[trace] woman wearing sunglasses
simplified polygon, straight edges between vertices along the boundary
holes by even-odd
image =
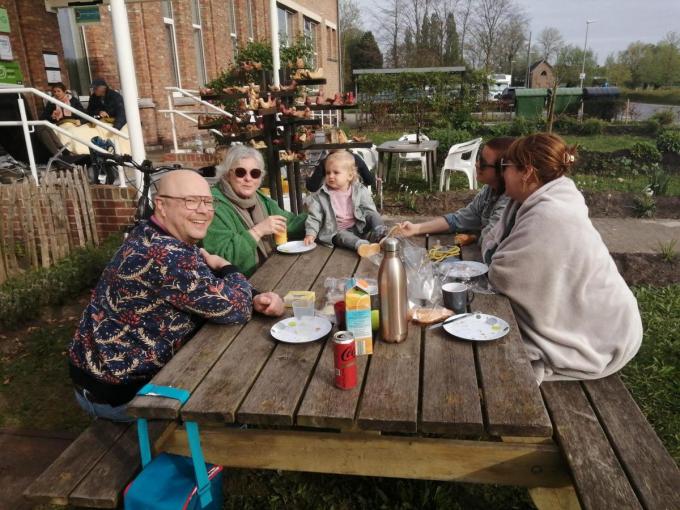
[[[496,227],[486,236],[482,249],[486,262],[490,263],[489,280],[496,289],[510,299],[530,359],[538,381],[550,380],[595,379],[605,377],[621,369],[638,351],[642,338],[642,324],[636,300],[621,276],[600,235],[590,221],[584,198],[567,174],[575,158],[575,150],[556,135],[541,133],[519,139],[510,147],[501,163],[507,194],[511,199]]]
[[[306,214],[295,215],[280,208],[276,202],[258,191],[264,175],[264,161],[259,151],[245,146],[234,146],[226,154],[222,164],[218,165],[216,173],[219,182],[211,189],[215,204],[215,215],[203,243],[206,250],[222,257],[234,264],[246,276],[251,276],[258,266],[266,260],[275,248],[273,235],[287,230],[290,239],[300,239],[304,238]]]
[[[406,221],[400,224],[402,235],[407,236],[442,233],[450,233],[454,234],[471,231],[480,232],[480,243],[483,238],[499,219],[508,201],[507,197],[504,193],[504,186],[499,163],[502,155],[508,149],[515,139],[511,137],[500,137],[489,140],[484,146],[478,155],[476,165],[477,181],[484,185],[482,189],[467,206],[456,211],[423,223],[416,224]]]

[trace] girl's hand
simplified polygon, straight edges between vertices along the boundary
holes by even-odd
[[[306,245],[310,245],[314,243],[316,237],[312,235],[306,235],[304,239],[304,244]]]
[[[403,237],[410,237],[419,233],[418,224],[414,224],[408,221],[404,221],[399,224],[398,223],[399,231]]]

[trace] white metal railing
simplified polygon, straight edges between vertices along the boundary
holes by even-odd
[[[129,136],[117,129],[74,108],[70,104],[64,103],[53,97],[37,89],[28,87],[13,87],[9,88],[0,88],[0,94],[17,94],[18,105],[21,121],[0,121],[0,127],[11,126],[22,126],[31,172],[37,186],[39,182],[32,142],[30,136],[36,126],[46,126],[67,136],[99,153],[108,154],[105,150],[95,145],[90,141],[84,140],[79,137],[48,121],[42,120],[32,121],[27,119],[25,103],[21,94],[32,94],[57,105],[79,117],[125,139],[129,140]],[[119,167],[119,175],[121,187],[126,187],[123,169]]]
[[[206,111],[197,111],[177,110],[175,107],[175,92],[184,97],[191,99],[196,104],[201,105],[207,109],[231,118],[233,115],[225,110],[218,107],[207,101],[201,99],[197,90],[183,89],[176,87],[164,87],[168,93],[168,109],[164,110],[157,110],[161,113],[170,114],[170,118],[173,141],[173,152],[177,153],[180,152],[178,145],[175,117],[177,115],[197,125],[199,120],[191,115],[208,113]],[[217,129],[210,129],[209,131],[219,135],[221,134]]]

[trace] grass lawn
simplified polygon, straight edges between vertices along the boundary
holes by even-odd
[[[619,177],[604,176],[589,174],[576,174],[572,176],[579,189],[586,190],[603,192],[610,191],[617,191],[639,193],[643,191],[649,184],[649,177],[643,175]],[[671,175],[666,194],[668,196],[680,196],[680,175]]]
[[[533,509],[526,490],[509,487],[327,475],[246,470],[227,470],[225,509],[365,509]],[[0,338],[3,345],[0,363],[0,427],[20,427],[49,430],[82,430],[90,420],[75,405],[67,374],[65,352],[75,327],[75,318],[60,323],[33,329],[18,342],[10,333]],[[676,461],[680,462],[680,336],[680,284],[661,288],[639,287],[634,289],[642,312],[645,334],[640,352],[623,371],[624,380],[641,408]]]

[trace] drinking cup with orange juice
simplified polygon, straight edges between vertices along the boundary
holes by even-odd
[[[286,225],[283,230],[274,234],[274,241],[277,246],[284,244],[288,242],[287,233],[287,225]]]

